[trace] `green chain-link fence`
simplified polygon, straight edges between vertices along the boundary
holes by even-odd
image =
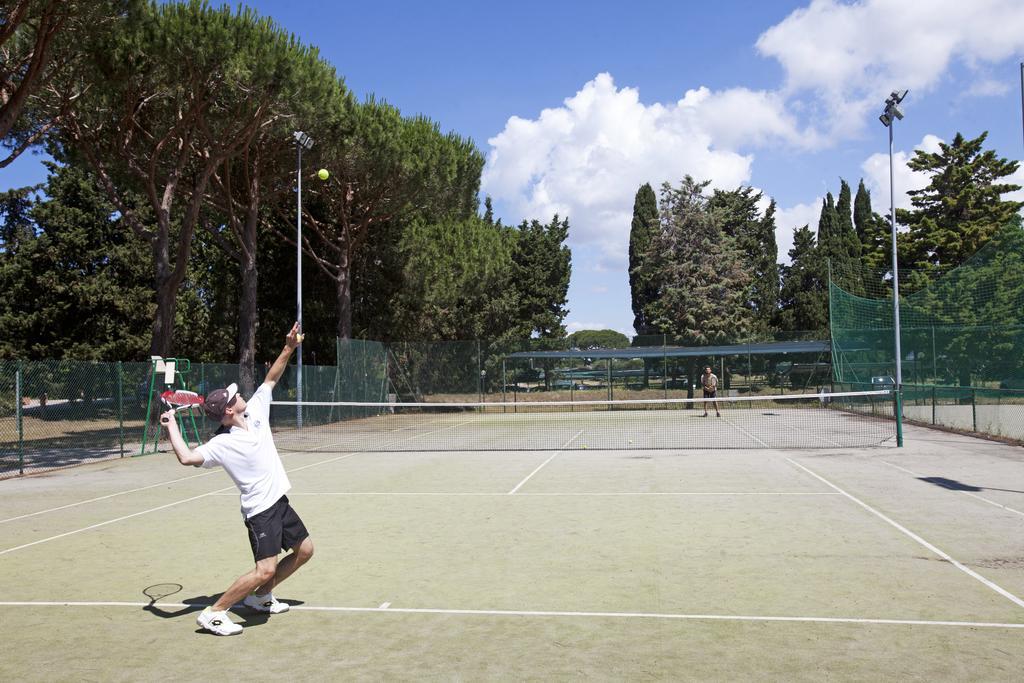
[[[1008,438],[1024,440],[1024,230],[1014,224],[1000,229],[986,245],[963,265],[942,274],[905,268],[900,271],[900,342],[905,418],[917,423]],[[834,372],[837,389],[879,388],[893,382],[896,374],[893,300],[891,274],[857,270],[833,274],[830,284],[830,313]]]

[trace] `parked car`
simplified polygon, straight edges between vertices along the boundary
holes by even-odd
[[[884,376],[875,376],[871,377],[872,390],[891,390],[895,388],[895,379],[891,376],[886,375]]]

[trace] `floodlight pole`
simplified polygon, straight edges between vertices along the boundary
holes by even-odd
[[[891,228],[894,299],[893,305],[894,321],[894,335],[896,370],[896,391],[902,390],[901,340],[898,271],[897,238],[894,203],[894,177],[893,154],[893,126],[891,121],[888,127],[889,133],[889,159],[890,181],[890,194],[891,204],[890,208]]]
[[[302,181],[302,149],[311,149],[313,145],[313,139],[301,131],[294,131],[293,136],[297,145],[297,284],[297,315],[296,319],[301,331],[302,327]],[[297,355],[297,366],[296,399],[298,404],[296,410],[296,427],[302,427],[302,395],[303,383],[302,360],[302,348],[301,343],[296,347]]]
[[[886,101],[886,107],[879,119],[888,128],[889,144],[890,198],[890,209],[892,252],[893,289],[894,342],[896,374],[895,381],[895,405],[897,433],[897,446],[903,446],[902,423],[902,403],[901,399],[902,389],[901,335],[900,322],[897,236],[895,216],[893,148],[893,127],[896,119],[903,119],[903,114],[898,107],[908,92],[893,91]]]

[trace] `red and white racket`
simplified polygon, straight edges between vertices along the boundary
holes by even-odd
[[[170,391],[169,390],[162,393],[160,397],[162,402],[169,408],[177,412],[186,411],[198,407],[202,407],[205,401],[204,397],[195,392],[183,390]],[[167,418],[162,418],[162,422],[168,422]]]

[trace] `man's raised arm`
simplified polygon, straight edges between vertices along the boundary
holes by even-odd
[[[287,335],[285,346],[269,370],[263,384],[269,384],[272,389],[284,372],[287,367],[289,359],[293,351],[302,341],[303,337],[299,323],[296,322]]]

